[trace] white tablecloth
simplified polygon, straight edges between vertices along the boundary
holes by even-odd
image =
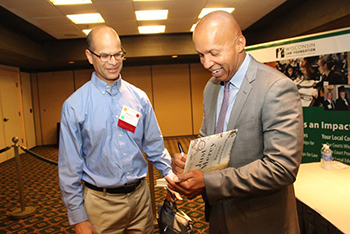
[[[332,161],[333,170],[327,170],[321,167],[320,162],[312,163],[307,163],[301,164],[297,178],[294,184],[295,188],[296,198],[317,212],[344,233],[350,233],[350,167],[340,162]]]

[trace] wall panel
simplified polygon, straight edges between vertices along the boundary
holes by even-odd
[[[28,148],[32,148],[36,146],[35,128],[34,125],[34,114],[33,109],[32,94],[31,87],[30,74],[21,72],[20,74],[21,78],[22,97],[23,107],[23,113],[25,129],[26,140],[25,145]]]
[[[198,135],[202,120],[202,100],[203,90],[207,81],[210,77],[210,73],[205,70],[201,64],[172,64],[170,65],[164,65],[124,67],[121,73],[124,80],[125,80],[146,92],[154,107],[158,121],[164,136]],[[91,69],[80,70],[56,72],[49,72],[32,74],[33,105],[36,131],[37,145],[57,144],[57,124],[60,120],[62,103],[77,89],[90,79],[92,71]]]
[[[91,69],[85,69],[83,70],[74,70],[74,85],[76,91],[78,89],[87,82],[90,81],[92,73],[95,70]]]
[[[153,87],[154,97],[154,106],[158,121],[164,136],[172,136],[191,135],[193,134],[192,127],[192,121],[190,89],[189,64],[175,64],[173,65],[160,65],[152,66]]]
[[[38,88],[38,74],[36,73],[31,73],[31,83],[32,93],[33,103],[34,121],[35,131],[36,145],[38,146],[43,145],[42,133],[41,124],[40,105],[39,95]]]
[[[122,76],[122,79],[134,85],[144,91],[148,96],[148,97],[153,105],[152,81],[151,76],[151,67],[149,66],[137,66],[133,67],[124,67],[121,72]]]
[[[73,73],[72,71],[61,71],[59,72],[52,72],[38,73],[38,88],[40,104],[40,109],[41,123],[43,143],[45,145],[57,144],[57,123],[60,121],[61,109],[63,102],[74,92]]]
[[[192,103],[193,117],[193,127],[194,133],[195,135],[199,134],[199,131],[202,123],[203,113],[203,91],[207,82],[210,78],[211,76],[210,72],[203,68],[202,64],[196,63],[198,64],[190,64],[191,86],[192,97],[191,99]]]

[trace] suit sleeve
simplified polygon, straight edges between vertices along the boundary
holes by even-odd
[[[261,110],[260,120],[259,124],[262,129],[260,136],[253,136],[250,143],[254,145],[254,137],[262,137],[263,146],[259,155],[254,155],[255,160],[238,168],[231,167],[221,170],[209,172],[204,174],[206,193],[210,204],[218,203],[233,198],[241,198],[271,193],[291,184],[295,181],[296,175],[301,161],[303,141],[303,122],[302,109],[298,92],[294,84],[287,79],[282,78],[277,80],[271,84],[264,98]],[[244,155],[239,155],[239,157],[244,157]]]

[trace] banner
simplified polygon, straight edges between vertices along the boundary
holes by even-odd
[[[326,111],[322,108],[316,107],[303,107],[304,121],[304,146],[302,162],[309,162],[320,161],[320,153],[322,146],[322,144],[327,143],[333,152],[333,160],[341,161],[350,165],[350,137],[349,133],[350,127],[350,123],[349,112],[333,111],[335,112]]]
[[[304,146],[302,162],[313,162],[320,161],[320,151],[324,143],[329,144],[333,152],[333,159],[350,164],[350,81],[350,76],[348,70],[350,60],[349,56],[350,46],[350,28],[349,28],[283,40],[246,47],[246,51],[259,61],[277,69],[294,81],[298,88],[303,106],[304,120]]]

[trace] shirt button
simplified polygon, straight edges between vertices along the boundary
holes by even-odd
[[[127,153],[122,154],[125,156],[126,154]]]
[[[121,133],[119,136],[120,137],[122,137]]]
[[[118,118],[118,115],[116,115],[116,118]]]
[[[104,90],[102,93],[105,94]]]
[[[112,98],[115,99],[115,97]]]
[[[129,172],[125,173],[128,175],[131,173]]]

